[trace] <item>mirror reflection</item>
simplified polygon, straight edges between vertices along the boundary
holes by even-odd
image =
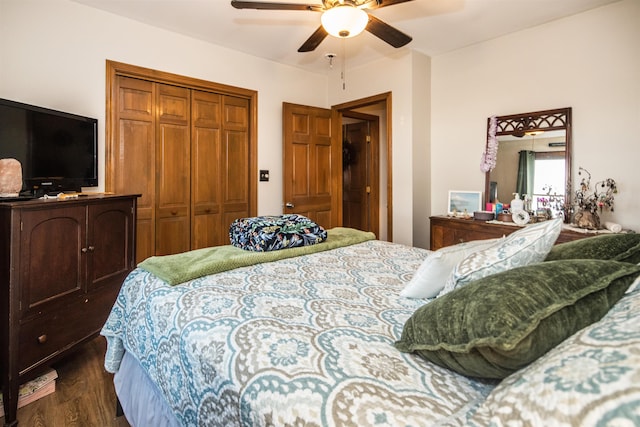
[[[514,197],[514,193],[519,194],[521,199],[526,200],[525,209],[534,214],[543,210],[554,216],[564,215],[563,208],[568,204],[570,195],[569,181],[571,174],[571,139],[570,128],[571,108],[497,117],[497,125],[496,136],[499,144],[494,169],[486,173],[485,198],[486,202],[508,204]],[[488,126],[488,138],[492,137]]]

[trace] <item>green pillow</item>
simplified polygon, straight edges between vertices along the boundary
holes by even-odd
[[[595,236],[555,245],[546,257],[545,261],[565,259],[595,259],[614,260],[636,264],[640,263],[640,233],[621,233],[619,234],[608,234]]]
[[[615,261],[595,260],[560,260],[540,263],[517,268],[482,278],[428,303],[417,310],[406,322],[400,340],[394,344],[401,352],[413,352],[432,362],[468,376],[487,378],[503,378],[530,363],[579,330],[599,320],[623,295],[640,271],[640,266]]]

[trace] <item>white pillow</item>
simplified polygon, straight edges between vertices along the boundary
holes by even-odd
[[[453,269],[438,297],[442,296],[449,292],[470,282],[502,271],[543,261],[559,236],[562,226],[562,218],[552,220],[526,226],[514,232],[495,245],[484,250],[473,253],[458,263]]]
[[[470,255],[474,252],[487,248],[495,244],[503,238],[497,238],[495,239],[479,240],[462,243],[456,245],[444,247],[434,252],[430,253],[420,266],[410,281],[401,292],[400,296],[408,298],[433,298],[441,291],[444,286],[447,279],[451,274],[454,267],[461,261]]]

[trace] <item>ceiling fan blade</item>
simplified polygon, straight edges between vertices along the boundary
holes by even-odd
[[[315,50],[319,45],[327,36],[328,34],[322,25],[303,43],[303,44],[298,50],[298,52],[309,52]]]
[[[403,3],[413,0],[369,0],[358,6],[360,7],[371,10],[380,8],[396,4]]]
[[[384,22],[373,15],[369,14],[369,21],[366,27],[367,31],[396,48],[402,47],[412,41],[412,37],[411,37],[397,29]]]
[[[325,9],[321,5],[313,4],[278,3],[274,2],[242,1],[232,0],[231,5],[237,9],[247,9],[270,10],[291,10],[314,11],[321,12]]]

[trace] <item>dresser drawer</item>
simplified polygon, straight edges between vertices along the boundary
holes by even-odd
[[[454,240],[454,244],[478,240],[492,239],[503,236],[498,233],[497,235],[495,232],[489,231],[486,232],[477,230],[453,230]]]
[[[498,238],[508,235],[520,229],[518,226],[489,223],[480,220],[452,218],[443,216],[430,216],[431,250],[436,250],[440,248],[474,240],[480,240]],[[556,243],[561,243],[588,237],[591,235],[562,229]]]
[[[118,289],[114,287],[114,289],[107,289],[94,295],[77,299],[73,307],[69,307],[45,313],[30,320],[21,323],[19,337],[19,372],[21,373],[37,364],[43,363],[75,344],[98,333],[102,327],[117,295]]]
[[[436,250],[440,248],[474,240],[481,240],[502,237],[505,233],[501,230],[490,227],[483,227],[479,226],[479,221],[456,219],[447,219],[431,218],[431,249]],[[508,231],[515,231],[515,228]]]

